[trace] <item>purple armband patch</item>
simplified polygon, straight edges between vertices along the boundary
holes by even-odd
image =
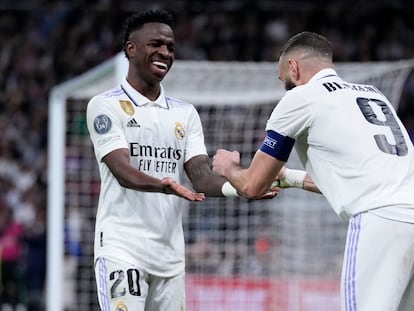
[[[287,136],[282,135],[274,131],[270,130],[266,132],[266,136],[260,148],[260,150],[273,157],[285,162],[287,162],[289,156],[293,147],[295,140]]]

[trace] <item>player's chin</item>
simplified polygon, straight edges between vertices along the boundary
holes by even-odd
[[[154,67],[152,71],[153,75],[158,82],[161,82],[167,74],[169,71],[169,69],[161,69],[155,66]]]

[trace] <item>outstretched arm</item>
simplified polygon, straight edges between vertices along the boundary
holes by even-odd
[[[194,157],[185,163],[185,169],[192,183],[195,190],[206,194],[206,196],[216,197],[231,196],[244,196],[242,192],[237,192],[235,188],[233,188],[226,178],[213,172],[210,165],[208,156],[204,155],[200,155]],[[272,190],[268,189],[260,196],[256,199],[269,199],[274,197],[278,194],[278,189]]]
[[[128,149],[118,149],[111,152],[103,158],[103,161],[108,167],[111,172],[118,181],[121,186],[131,189],[148,192],[159,192],[169,194],[174,194],[190,201],[203,201],[206,196],[202,193],[196,193],[192,191],[184,186],[177,183],[171,178],[165,177],[167,178],[159,179],[151,176],[144,173],[130,165],[130,161]]]
[[[270,188],[280,170],[283,166],[284,162],[273,157],[259,150],[256,153],[249,167],[244,169],[240,165],[240,154],[236,151],[231,152],[223,149],[218,149],[213,159],[213,171],[222,176],[226,177],[237,190],[242,195],[250,199],[257,199],[264,195]]]

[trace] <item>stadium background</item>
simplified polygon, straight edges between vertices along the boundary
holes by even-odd
[[[373,1],[332,1],[327,4],[321,1],[90,1],[18,1],[0,0],[0,193],[1,243],[10,242],[2,253],[2,271],[15,272],[10,275],[3,273],[2,280],[17,278],[16,291],[9,294],[30,303],[29,310],[43,310],[46,242],[47,137],[48,93],[53,86],[78,75],[112,57],[120,50],[119,43],[120,28],[123,18],[133,11],[149,8],[167,8],[176,15],[176,25],[177,59],[185,60],[242,61],[273,61],[281,45],[290,36],[298,31],[309,30],[320,32],[333,41],[335,61],[350,61],[367,62],[371,61],[408,59],[414,56],[414,21],[411,17],[414,9],[414,5],[408,1]],[[409,77],[398,109],[402,119],[413,134],[414,128],[413,79]],[[75,236],[65,244],[67,253],[76,257],[81,255]],[[7,292],[2,289],[0,301],[5,302]],[[266,244],[258,244],[266,249]],[[196,261],[188,263],[197,265]]]

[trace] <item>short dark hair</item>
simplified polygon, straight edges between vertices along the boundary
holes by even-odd
[[[324,58],[330,58],[332,61],[332,46],[329,40],[323,36],[313,32],[305,31],[295,35],[289,39],[281,49],[280,56],[284,55],[295,49],[305,49],[315,53]]]
[[[169,25],[172,29],[174,26],[174,19],[172,14],[165,10],[161,10],[157,9],[158,10],[150,10],[143,12],[134,14],[127,18],[123,25],[123,35],[122,44],[126,57],[125,45],[129,38],[131,33],[136,30],[140,29],[144,24],[149,23],[160,23]]]

